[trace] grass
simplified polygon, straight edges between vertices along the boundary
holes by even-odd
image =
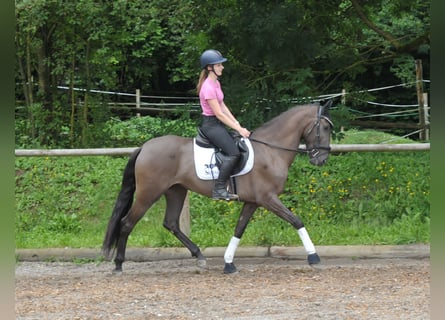
[[[284,204],[301,217],[316,245],[428,243],[430,238],[429,193],[430,174],[429,167],[429,152],[386,152],[382,153],[348,153],[332,156],[324,167],[314,167],[309,164],[306,156],[298,156],[289,171],[289,178],[281,198]],[[75,247],[100,248],[112,208],[120,187],[122,171],[127,161],[127,157],[48,157],[16,158],[16,248]],[[197,194],[190,193],[191,239],[201,247],[226,246],[233,233],[241,203],[213,201]],[[261,207],[256,212],[243,237],[240,245],[301,245],[296,231],[288,224]],[[183,245],[162,226],[165,203],[162,197],[147,213],[136,226],[129,238],[128,246],[136,247],[174,247]],[[377,143],[395,138],[378,132],[347,131],[341,143]],[[390,143],[412,142],[405,139]]]

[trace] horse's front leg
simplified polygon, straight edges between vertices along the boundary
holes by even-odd
[[[283,204],[276,195],[273,195],[262,205],[267,209],[273,212],[278,216],[288,222],[297,229],[299,235],[305,249],[308,255],[307,259],[309,264],[311,265],[320,263],[320,258],[316,252],[315,247],[303,223],[299,217],[294,214],[287,208]]]
[[[234,235],[231,239],[227,248],[224,255],[225,266],[224,267],[224,273],[227,274],[238,272],[233,262],[235,254],[237,248],[241,238],[255,210],[257,209],[258,205],[253,203],[244,203],[243,207],[238,220],[235,230]]]

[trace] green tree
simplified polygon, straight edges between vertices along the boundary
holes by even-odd
[[[195,42],[195,46],[186,46],[184,56],[197,58],[196,48],[214,47],[222,51],[229,59],[223,79],[231,105],[248,114],[250,119],[259,115],[257,110],[261,110],[260,122],[287,108],[286,99],[337,92],[344,88],[359,90],[407,79],[415,74],[414,59],[421,58],[428,70],[430,25],[429,10],[430,3],[418,0],[401,1],[377,0],[332,0],[321,3],[313,0],[299,1],[243,1],[227,0],[218,2],[200,2],[194,20],[194,32],[187,39]],[[185,79],[192,79],[186,75],[195,74],[192,70],[180,73]]]
[[[207,48],[217,48],[229,59],[222,79],[229,105],[243,118],[243,123],[253,128],[287,108],[290,103],[301,102],[301,98],[336,92],[344,88],[353,91],[414,79],[414,59],[422,59],[424,64],[424,77],[429,78],[430,3],[419,0],[329,0],[321,3],[314,0],[210,1],[157,0],[111,1],[84,0],[64,2],[56,0],[16,0],[17,98],[26,101],[27,121],[18,125],[36,145],[88,146],[100,143],[101,125],[109,116],[103,103],[120,97],[99,98],[91,93],[90,89],[131,92],[141,88],[143,93],[192,94],[199,74],[199,55]],[[392,95],[388,101],[402,101],[407,97]],[[71,90],[61,91],[56,88],[61,85],[68,86]],[[80,87],[85,91],[74,91]]]
[[[102,2],[87,0],[66,3],[54,0],[41,0],[35,1],[23,0],[16,3],[17,29],[16,37],[17,53],[18,77],[30,116],[42,118],[41,122],[32,121],[32,138],[39,138],[38,145],[51,145],[58,140],[69,118],[69,130],[71,145],[78,143],[86,145],[95,139],[88,136],[91,129],[91,108],[94,108],[89,90],[93,88],[99,88],[111,90],[128,90],[128,88],[149,88],[151,79],[159,65],[155,58],[157,53],[166,43],[164,30],[157,7],[152,3],[144,1],[124,1]],[[56,89],[60,85],[67,85],[71,88],[67,96]],[[37,98],[34,98],[32,84],[34,79],[38,80]],[[75,92],[74,87],[84,88],[84,92]],[[34,102],[39,102],[38,107],[33,106]]]

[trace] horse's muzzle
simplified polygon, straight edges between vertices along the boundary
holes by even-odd
[[[323,166],[327,161],[327,157],[326,159],[312,158],[309,160],[312,165],[319,166]]]
[[[317,147],[319,148],[314,148],[309,150],[308,152],[310,159],[311,160],[309,160],[312,165],[321,166],[325,164],[326,164],[329,154],[331,148],[329,147]]]

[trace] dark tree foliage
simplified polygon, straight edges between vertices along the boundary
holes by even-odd
[[[25,108],[21,116],[19,137],[25,135],[36,145],[49,146],[87,146],[100,143],[103,122],[111,116],[104,103],[111,100],[120,101],[120,96],[97,97],[88,90],[94,89],[134,93],[137,88],[149,95],[192,96],[199,73],[198,59],[201,52],[208,48],[218,49],[229,59],[222,80],[228,104],[249,127],[254,127],[287,108],[289,104],[319,95],[340,92],[343,88],[353,92],[393,84],[415,81],[415,59],[422,59],[424,79],[429,79],[430,2],[418,0],[329,0],[320,2],[315,0],[209,1],[158,0],[108,1],[86,0],[73,1],[43,0],[16,0],[16,94],[18,105]],[[349,103],[358,109],[365,108],[359,101],[381,99],[388,103],[412,103],[416,100],[414,87],[412,92],[362,93],[358,100],[350,99]],[[67,86],[71,90],[61,91],[57,86]],[[75,91],[79,87],[86,91]]]

